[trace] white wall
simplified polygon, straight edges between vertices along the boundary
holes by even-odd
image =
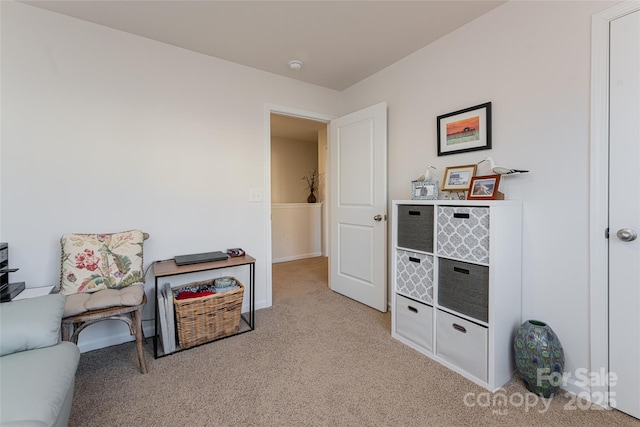
[[[271,137],[271,195],[272,209],[271,213],[272,241],[272,262],[276,263],[323,255],[322,238],[323,233],[321,194],[319,190],[314,193],[318,203],[314,204],[306,203],[310,193],[306,181],[301,178],[309,175],[314,169],[322,172],[325,164],[321,163],[320,139],[313,141],[294,140],[285,138]],[[324,141],[326,147],[326,137]]]
[[[310,174],[313,170],[318,168],[318,141],[303,141],[272,137],[271,142],[271,203],[306,203],[310,193],[306,182],[302,178]]]
[[[320,256],[322,255],[322,203],[304,203],[292,203],[272,204],[272,232],[273,236],[272,251],[272,262],[276,263]]]
[[[20,267],[10,280],[25,281],[31,287],[53,284],[59,281],[59,238],[66,232],[106,232],[140,228],[152,235],[145,245],[146,264],[180,254],[223,249],[239,246],[256,258],[256,307],[267,305],[267,279],[271,266],[264,263],[267,254],[266,229],[270,208],[263,203],[249,203],[249,190],[254,187],[266,192],[265,140],[269,117],[265,105],[280,105],[328,115],[338,114],[341,96],[337,92],[260,71],[18,3],[2,1],[2,84],[1,233],[0,240],[9,242],[12,265]],[[79,344],[84,350],[112,343],[105,338],[121,332],[123,341],[130,338],[123,322],[112,325],[98,325],[82,333]],[[147,294],[153,291],[152,273],[147,274]],[[153,314],[150,306],[143,317],[150,319]]]
[[[547,322],[558,334],[565,349],[566,371],[589,367],[588,213],[590,48],[590,15],[611,6],[610,2],[518,2],[508,3],[489,13],[345,91],[346,111],[352,111],[384,100],[388,102],[389,132],[389,199],[409,199],[410,180],[419,176],[427,165],[434,164],[441,175],[447,166],[477,163],[489,154],[501,165],[531,170],[530,174],[504,179],[507,198],[523,200],[523,319],[537,319]],[[493,103],[493,150],[437,157],[436,116],[489,101]]]

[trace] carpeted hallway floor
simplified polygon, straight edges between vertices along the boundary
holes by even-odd
[[[494,395],[390,337],[390,313],[381,313],[327,289],[327,263],[324,257],[273,265],[273,307],[256,311],[256,330],[159,359],[153,359],[151,339],[147,339],[148,375],[138,373],[135,344],[129,343],[81,354],[70,426],[495,426],[640,426],[640,422],[619,412],[592,409],[584,402],[561,396],[544,401],[531,394],[515,379],[506,386],[506,405],[493,404]]]

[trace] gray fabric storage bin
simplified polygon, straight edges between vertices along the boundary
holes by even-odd
[[[440,257],[438,269],[438,304],[460,313],[474,318],[484,322],[488,322],[488,299],[489,267],[441,258]]]
[[[434,206],[430,205],[398,205],[397,231],[398,233],[398,246],[409,249],[433,253]]]

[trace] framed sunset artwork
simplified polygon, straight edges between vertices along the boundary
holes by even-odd
[[[437,155],[440,156],[465,152],[491,149],[491,102],[461,110],[443,115],[437,116],[437,139],[438,151]]]

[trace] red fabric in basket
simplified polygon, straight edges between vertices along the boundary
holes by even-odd
[[[215,292],[209,291],[194,292],[192,291],[181,291],[175,299],[180,300],[196,298],[207,296],[215,294]]]

